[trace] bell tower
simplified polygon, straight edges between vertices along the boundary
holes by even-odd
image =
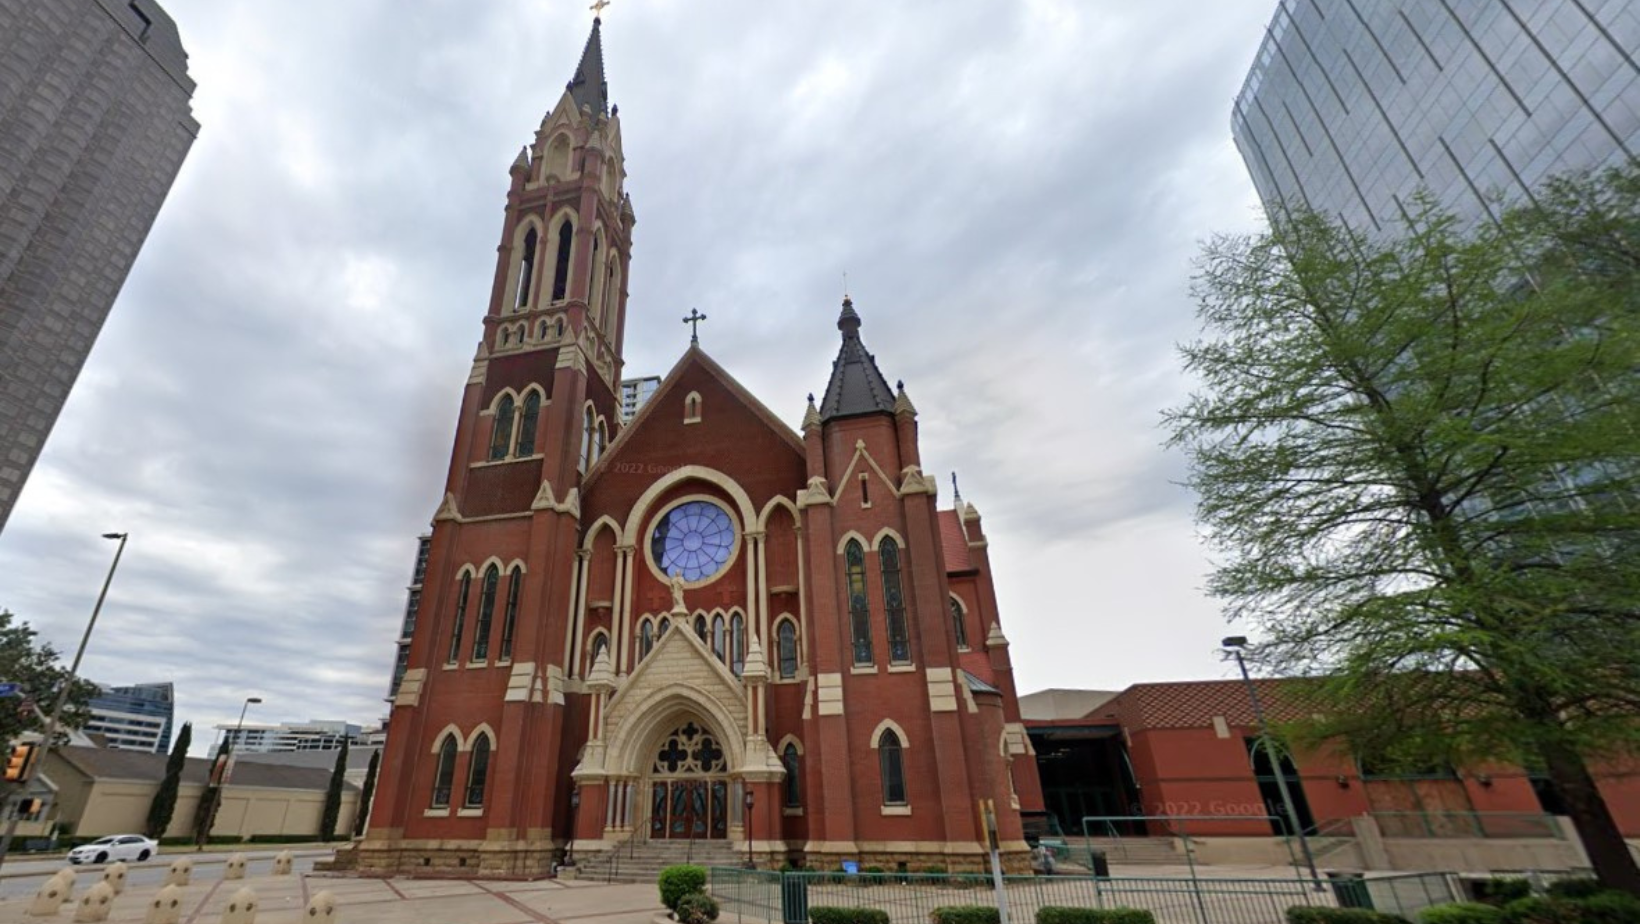
[[[580,587],[578,544],[583,479],[620,428],[619,386],[634,212],[625,188],[620,123],[605,83],[600,21],[595,18],[578,65],[553,108],[512,163],[491,292],[461,405],[443,497],[435,513],[419,616],[391,716],[385,773],[375,801],[371,834],[360,855],[370,868],[394,870],[434,861],[476,865],[484,875],[540,875],[567,834],[571,788],[565,729],[572,726],[579,680],[566,683],[567,618]],[[447,845],[417,854],[429,840]]]

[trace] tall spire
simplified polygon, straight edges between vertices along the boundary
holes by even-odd
[[[575,73],[566,88],[571,95],[577,109],[588,108],[597,116],[605,117],[609,116],[607,84],[605,80],[601,39],[601,19],[595,17],[592,29]]]
[[[842,334],[842,345],[833,366],[832,374],[819,409],[822,420],[879,412],[893,413],[895,406],[895,396],[876,364],[873,356],[867,352],[859,335],[861,319],[854,309],[852,300],[845,295],[837,325]]]

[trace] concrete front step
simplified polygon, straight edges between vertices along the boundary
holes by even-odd
[[[1175,847],[1173,838],[1149,838],[1135,837],[1118,839],[1094,838],[1091,843],[1083,842],[1078,847],[1090,846],[1094,849],[1103,851],[1111,865],[1156,865],[1177,864],[1184,859]],[[1079,849],[1073,852],[1077,861],[1086,861],[1086,855],[1083,850]]]
[[[702,866],[739,866],[745,857],[724,841],[699,841],[693,842],[649,841],[634,845],[624,845],[579,860],[579,876],[588,880],[631,882],[654,882],[660,871],[668,867],[687,863]]]

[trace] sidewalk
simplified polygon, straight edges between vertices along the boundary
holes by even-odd
[[[185,889],[181,920],[193,924],[215,924],[239,887],[250,887],[258,899],[257,924],[299,924],[309,898],[328,889],[337,900],[337,921],[347,924],[627,924],[649,924],[662,909],[654,884],[608,884],[549,880],[526,882],[447,880],[369,879],[312,874],[301,876],[252,876],[240,881],[197,881]],[[124,924],[143,921],[159,886],[146,884],[130,887],[115,901],[109,921]],[[38,919],[25,916],[30,896],[14,896],[0,902],[0,924],[27,924]],[[76,899],[100,878],[82,875],[76,885]],[[72,920],[73,908],[65,905],[57,920]]]

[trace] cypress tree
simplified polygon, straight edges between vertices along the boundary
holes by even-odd
[[[169,755],[164,777],[151,802],[148,812],[145,831],[148,837],[156,839],[163,837],[173,817],[182,773],[191,741],[191,723],[184,723],[175,739]]]
[[[381,755],[381,750],[377,749],[371,756],[356,812],[353,832],[355,837],[362,836],[367,823],[372,802]]]
[[[348,743],[344,740],[337,756],[325,798],[319,835],[321,841],[329,841],[334,839],[339,818],[342,790],[347,763]]]

